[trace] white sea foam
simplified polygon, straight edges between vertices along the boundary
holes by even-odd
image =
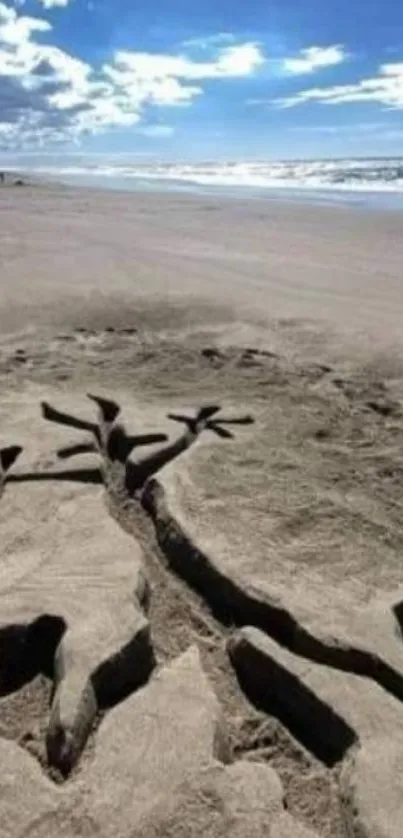
[[[78,176],[112,178],[148,181],[158,181],[209,187],[272,189],[336,190],[358,192],[369,191],[403,193],[403,158],[389,158],[385,159],[357,159],[274,162],[263,161],[257,162],[231,162],[223,163],[207,162],[195,164],[165,163],[145,164],[131,164],[110,160],[96,163],[67,166],[36,166],[35,170],[40,173],[72,177]]]

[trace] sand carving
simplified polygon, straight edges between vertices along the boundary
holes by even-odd
[[[194,417],[170,412],[169,419],[186,427],[183,434],[170,443],[164,433],[129,435],[118,419],[121,409],[114,401],[90,395],[98,410],[98,422],[85,421],[43,402],[41,411],[46,420],[90,435],[87,441],[58,448],[60,460],[95,452],[100,456],[100,468],[41,473],[13,474],[9,472],[22,450],[16,446],[1,451],[2,484],[39,480],[71,480],[114,488],[116,481],[151,514],[158,540],[170,568],[198,592],[222,625],[241,630],[230,634],[226,650],[244,693],[261,712],[276,716],[310,752],[328,767],[344,765],[340,787],[354,810],[352,818],[361,810],[359,796],[371,778],[388,787],[390,773],[376,763],[375,750],[393,740],[398,759],[403,752],[403,676],[400,670],[401,637],[393,633],[394,619],[401,623],[401,605],[378,612],[385,638],[385,655],[360,647],[323,633],[308,631],[291,611],[239,580],[232,578],[192,543],[169,512],[158,472],[191,446],[202,432],[209,431],[223,439],[232,438],[231,427],[249,426],[254,420],[249,416],[229,418],[220,415],[218,405],[203,406]],[[16,689],[39,670],[54,678],[54,694],[47,736],[48,761],[67,774],[79,758],[99,710],[110,707],[148,681],[155,665],[151,628],[146,614],[151,590],[143,570],[143,556],[135,555],[135,540],[131,540],[124,575],[125,586],[136,590],[126,613],[118,596],[99,610],[87,637],[81,617],[73,629],[62,605],[51,612],[37,607],[37,615],[28,623],[9,621],[0,632],[1,683],[4,691]],[[136,446],[162,445],[135,461],[129,458]],[[118,621],[109,637],[111,607]],[[380,835],[386,836],[376,810],[374,816]],[[108,584],[113,587],[115,564]],[[119,543],[116,560],[125,548]],[[113,538],[123,536],[118,526]]]
[[[155,665],[150,625],[146,615],[150,591],[144,568],[142,549],[115,524],[105,510],[101,508],[99,515],[105,530],[105,543],[110,545],[104,556],[78,556],[64,556],[64,546],[26,580],[12,602],[0,602],[0,694],[5,695],[16,690],[41,672],[53,679],[54,687],[46,742],[48,763],[67,775],[77,762],[99,711],[114,705],[147,681]],[[56,409],[46,402],[42,402],[42,415],[48,421],[86,433],[90,436],[89,441],[61,448],[58,452],[59,459],[95,452],[100,455],[100,468],[9,474],[10,469],[22,451],[18,445],[1,451],[1,486],[46,480],[73,481],[106,486],[116,464],[127,492],[134,494],[144,487],[148,479],[192,444],[202,432],[208,430],[226,440],[232,436],[229,426],[249,425],[253,420],[248,416],[236,418],[217,417],[219,406],[202,407],[194,417],[170,414],[172,420],[185,425],[185,432],[176,439],[135,463],[128,458],[136,447],[164,443],[168,437],[162,433],[129,435],[121,424],[116,423],[121,409],[114,401],[90,395],[98,410],[98,422],[92,423]],[[64,587],[54,585],[64,561],[68,563],[63,574],[70,582]],[[87,585],[83,584],[82,566],[89,563]],[[97,546],[103,534],[96,532]],[[103,578],[104,569],[108,571],[105,582]]]
[[[103,471],[112,463],[118,463],[125,467],[125,488],[130,495],[144,488],[146,482],[166,465],[189,448],[203,431],[210,431],[221,438],[230,440],[233,436],[227,426],[246,426],[253,423],[253,418],[248,415],[230,418],[217,416],[221,408],[216,405],[202,407],[194,417],[190,417],[174,413],[168,413],[168,419],[185,425],[185,432],[171,443],[134,463],[128,459],[135,448],[163,442],[167,439],[165,434],[128,435],[123,425],[115,423],[121,409],[115,402],[90,395],[88,396],[97,404],[99,415],[99,424],[92,424],[57,410],[45,401],[41,405],[44,418],[52,422],[90,433],[93,438],[92,442],[69,446],[60,450],[57,455],[63,459],[80,454],[89,453],[97,450],[101,454]]]
[[[128,436],[122,427],[114,424],[120,412],[120,407],[115,402],[91,395],[88,396],[98,407],[99,423],[90,423],[57,410],[46,402],[42,402],[42,415],[46,420],[78,430],[87,432],[93,437],[93,441],[63,448],[58,451],[59,458],[66,459],[79,454],[91,453],[97,451],[104,458],[126,462],[134,448],[164,442],[167,438],[166,434],[152,434],[132,436]]]

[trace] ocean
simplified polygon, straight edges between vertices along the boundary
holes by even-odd
[[[31,165],[29,169],[37,174],[71,184],[117,189],[190,192],[266,198],[286,198],[293,201],[312,201],[322,203],[346,203],[379,208],[403,209],[403,158],[348,159],[299,161],[280,161],[175,163],[128,163],[119,158],[103,157],[89,163],[80,157],[73,165]]]

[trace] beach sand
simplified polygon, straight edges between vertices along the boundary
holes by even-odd
[[[0,501],[0,687],[0,820],[9,836],[197,836],[254,835],[344,838],[351,834],[400,837],[403,746],[402,552],[403,398],[403,215],[257,200],[109,192],[38,184],[0,189],[0,445],[23,447],[7,475]],[[253,418],[254,424],[191,428],[180,452],[172,450],[162,471],[149,458],[161,451],[162,442],[131,452],[128,470],[120,449],[64,450],[89,441],[96,412],[86,393],[112,398],[120,406],[128,434],[161,433],[171,440],[180,440],[184,425],[166,417],[171,412],[193,416],[202,405],[222,407],[212,418]],[[81,433],[43,421],[42,401],[88,422]]]

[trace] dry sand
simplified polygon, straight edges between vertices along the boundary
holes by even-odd
[[[154,836],[255,835],[344,838],[351,834],[398,838],[401,820],[395,810],[402,791],[396,778],[403,752],[403,652],[400,635],[402,589],[403,361],[402,215],[252,201],[91,191],[40,185],[0,189],[0,444],[23,446],[1,495],[0,638],[0,755],[3,775],[0,809],[7,836],[84,835]],[[151,449],[135,449],[129,470],[108,448],[72,459],[60,455],[61,449],[92,438],[42,421],[41,400],[91,423],[97,415],[84,395],[89,391],[114,399],[122,408],[127,433],[162,432],[172,440],[182,439],[180,426],[166,418],[169,411],[192,413],[203,404],[217,404],[229,418],[251,414],[256,424],[233,427],[234,439],[221,439],[209,429],[183,438],[188,450],[157,473],[151,465],[135,470]],[[216,729],[216,703],[205,715],[198,706],[192,683],[206,676],[220,706],[226,732]],[[155,728],[172,725],[172,735],[148,737],[143,708],[155,700]],[[141,474],[134,498],[128,496],[127,476]],[[146,485],[147,514],[140,503],[145,476],[157,477]],[[61,790],[53,785],[68,769],[73,772]],[[174,725],[183,708],[182,742]],[[18,782],[32,792],[18,797]],[[50,614],[47,625],[30,622]],[[186,650],[196,643],[201,659]],[[105,796],[114,801],[105,812]]]

